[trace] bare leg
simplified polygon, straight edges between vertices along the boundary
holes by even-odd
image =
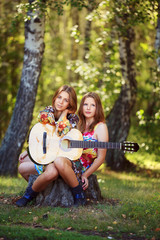
[[[17,206],[20,207],[26,206],[27,203],[37,196],[38,192],[43,191],[48,185],[50,183],[58,177],[58,172],[56,168],[55,167],[54,163],[48,165],[47,166],[44,172],[40,175],[38,177],[33,184],[33,185],[27,188],[25,193],[22,198],[19,199],[16,203]],[[20,163],[19,170],[19,171],[26,180],[27,180],[30,174],[35,174],[37,173],[34,163],[28,158],[22,163]]]
[[[34,163],[32,162],[28,156],[23,160],[25,161],[21,162],[18,168],[18,171],[25,180],[28,181],[30,175],[33,174],[37,174],[37,171],[36,171]]]
[[[75,174],[72,168],[72,165],[69,159],[67,158],[62,157],[58,157],[54,162],[56,168],[61,176],[68,185],[73,188],[79,185],[79,183]]]
[[[48,165],[47,166],[44,172],[39,176],[38,177],[35,181],[32,186],[33,191],[38,192],[40,192],[44,190],[48,185],[48,184],[57,179],[59,174],[58,173],[57,169],[55,167],[54,163],[52,163]]]
[[[23,197],[16,202],[16,206],[22,207],[24,206],[35,197],[37,196],[38,192],[43,191],[48,185],[48,184],[57,179],[58,175],[61,175],[64,180],[71,188],[75,203],[75,206],[83,205],[86,203],[85,194],[84,194],[82,186],[80,185],[72,168],[72,164],[69,159],[62,157],[58,157],[54,162],[54,163],[47,165],[46,169],[45,170],[35,181],[32,186],[26,192]]]
[[[74,199],[74,204],[75,206],[84,205],[86,204],[86,201],[85,194],[82,187],[79,183],[75,174],[75,173],[72,168],[72,164],[70,160],[66,158],[62,157],[58,157],[54,162],[55,165],[59,173],[66,183],[70,186]]]

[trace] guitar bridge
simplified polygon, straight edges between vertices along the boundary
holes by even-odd
[[[43,132],[43,154],[46,154],[46,144],[47,132]]]

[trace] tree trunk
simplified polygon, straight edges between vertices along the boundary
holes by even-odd
[[[78,48],[78,44],[76,43],[74,38],[72,38],[71,41],[71,58],[70,56],[71,61],[74,61],[78,59],[79,52]],[[78,8],[74,7],[72,7],[71,10],[72,26],[77,26],[78,30],[79,28],[79,12]],[[69,70],[69,77],[68,75],[69,82],[77,82],[79,78],[79,75],[74,73],[73,71]]]
[[[49,206],[58,207],[56,206],[65,207],[71,207],[74,203],[73,195],[72,195],[70,187],[66,184],[62,178],[58,178],[57,180],[48,185],[46,189],[38,194],[36,198],[36,205],[41,206]],[[87,201],[90,202],[96,202],[102,200],[101,191],[97,180],[97,176],[94,174],[93,174],[88,178],[89,182],[89,186],[87,190],[85,192]],[[31,175],[29,178],[28,187],[33,185],[33,182],[36,180],[37,176],[38,175]]]
[[[122,70],[122,75],[123,79],[121,91],[119,97],[115,103],[113,108],[110,113],[107,119],[107,123],[109,130],[109,134],[110,142],[121,142],[127,139],[130,127],[130,115],[136,100],[136,93],[137,85],[135,77],[134,62],[134,55],[132,46],[134,39],[134,30],[131,28],[126,30],[126,36],[120,36],[119,39],[120,59]],[[116,170],[123,170],[133,165],[125,158],[124,152],[116,150],[108,150],[106,157],[107,164],[111,169]]]
[[[87,54],[89,53],[90,49],[90,41],[91,29],[92,21],[88,20],[87,20],[85,24],[85,37],[84,42],[85,40],[84,45],[84,53],[83,58],[84,62],[88,62],[88,59]],[[92,11],[96,8],[96,4],[95,0],[89,0],[88,3],[87,9],[87,13],[88,15],[92,13]]]
[[[37,11],[34,15],[31,11],[27,13],[29,17],[30,15],[31,20],[28,20],[25,24],[25,35],[24,58],[23,67],[21,80],[16,102],[13,114],[11,120],[10,124],[4,137],[0,151],[0,175],[6,175],[17,176],[17,171],[18,157],[21,151],[24,142],[26,138],[29,127],[32,119],[32,115],[37,91],[38,82],[41,70],[41,66],[42,58],[44,50],[44,27],[45,17],[38,17],[39,12]],[[30,5],[33,1],[29,1]]]

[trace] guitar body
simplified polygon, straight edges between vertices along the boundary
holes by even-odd
[[[58,137],[56,133],[56,127],[49,124],[36,123],[33,127],[30,132],[29,137],[29,153],[34,162],[38,164],[46,165],[52,162],[58,157],[66,157],[73,161],[78,159],[82,154],[83,148],[69,148],[69,141],[74,139],[75,140],[82,141],[83,137],[81,133],[77,129],[73,129],[68,132],[64,137]]]

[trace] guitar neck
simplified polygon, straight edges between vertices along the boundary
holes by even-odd
[[[91,141],[85,141],[71,140],[70,143],[69,147],[72,148],[94,148],[109,149],[122,149],[122,143],[105,142]]]

